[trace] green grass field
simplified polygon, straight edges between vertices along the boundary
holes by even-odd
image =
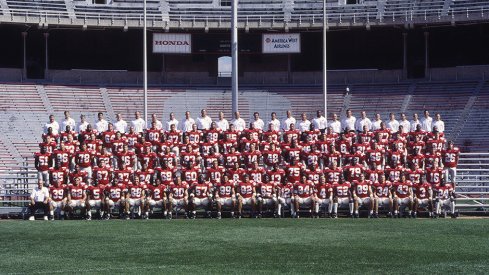
[[[305,219],[247,219],[237,220],[226,219],[222,220],[78,221],[0,221],[0,234],[2,241],[0,252],[0,273],[61,273],[65,274],[92,273],[106,274],[137,273],[143,274],[192,273],[210,274],[219,273],[295,273],[356,273],[487,273],[489,269],[489,219],[441,219],[437,220],[419,219],[357,219],[321,219],[317,220]]]

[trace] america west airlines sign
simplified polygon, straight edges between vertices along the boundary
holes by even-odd
[[[263,34],[262,39],[262,53],[300,53],[301,49],[300,44],[300,34]]]

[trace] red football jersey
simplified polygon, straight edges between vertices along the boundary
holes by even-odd
[[[275,195],[276,183],[274,182],[269,182],[267,183],[263,183],[259,185],[259,189],[258,187],[260,193],[263,198],[270,199]]]
[[[76,186],[73,185],[68,187],[68,191],[71,197],[71,200],[79,200],[83,199],[84,194],[86,189],[86,185],[82,185]]]
[[[51,186],[50,189],[50,197],[53,201],[58,202],[62,201],[64,199],[65,195],[65,187],[60,185],[58,187],[54,186]]]
[[[391,195],[392,183],[389,181],[387,181],[381,184],[380,182],[374,183],[374,190],[377,197],[382,198],[387,198],[391,197]]]
[[[252,197],[254,192],[253,191],[255,187],[255,183],[252,181],[248,181],[250,182],[239,182],[237,188],[237,192],[244,198],[250,198]]]
[[[362,182],[356,180],[352,182],[354,192],[358,198],[365,198],[370,196],[370,193],[372,184],[369,180],[365,180]]]
[[[343,182],[345,183],[338,184],[334,184],[333,187],[334,195],[339,198],[348,198],[350,197],[350,193],[351,185],[349,182]]]
[[[409,181],[407,181],[403,183],[401,182],[394,182],[393,184],[393,188],[396,195],[400,198],[405,198],[410,196],[410,190],[408,190],[412,187],[412,183]]]

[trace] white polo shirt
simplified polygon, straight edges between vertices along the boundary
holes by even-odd
[[[157,120],[156,121],[155,128],[159,130],[163,129],[163,125],[162,125],[161,121]],[[149,124],[146,127],[146,129],[153,127],[152,126],[152,121],[147,123]]]
[[[44,125],[44,133],[47,133],[48,132],[48,128],[52,127],[52,133],[54,134],[58,134],[59,132],[59,124],[55,121],[51,123],[49,122]]]
[[[372,123],[370,119],[368,118],[360,118],[360,119],[356,121],[356,125],[355,130],[360,132],[363,131],[363,127],[366,126],[367,126],[369,131],[372,129]]]
[[[417,125],[421,125],[421,122],[418,120],[414,121],[416,120],[412,120],[410,123],[410,127],[411,131],[415,131],[417,129]]]
[[[333,132],[336,133],[340,133],[342,131],[341,122],[338,120],[334,121],[332,121],[330,122],[328,127],[331,127]]]
[[[104,119],[100,120],[96,120],[98,121],[95,123],[95,129],[100,133],[107,131],[108,127],[108,122]]]
[[[254,120],[252,123],[254,128],[257,129],[263,130],[265,125],[263,120],[259,118],[258,120]]]
[[[135,132],[138,133],[142,133],[146,128],[146,124],[144,120],[145,119],[140,118],[139,119],[133,120],[131,123],[132,127],[133,127]]]
[[[40,188],[37,186],[36,187],[35,186],[31,192],[30,197],[30,198],[34,200],[34,202],[44,202],[49,196],[49,192],[48,188],[43,186],[44,187]]]
[[[168,132],[171,128],[171,125],[175,125],[175,128],[178,129],[179,123],[179,121],[175,119],[173,119],[166,122],[166,129]]]
[[[290,128],[290,124],[294,124],[295,126],[296,122],[296,119],[294,117],[290,117],[285,119],[284,119],[282,123],[282,129],[285,130],[289,130]]]
[[[195,123],[195,120],[192,118],[188,118],[190,119],[184,119],[183,122],[182,127],[182,131],[187,132],[193,131],[192,130],[192,125],[196,124]]]
[[[89,124],[89,123],[85,121],[85,122],[82,123],[78,125],[78,130],[77,130],[79,133],[85,131],[87,127]]]
[[[348,126],[349,130],[355,130],[356,118],[353,116],[352,116],[348,118],[346,117],[342,120],[341,125],[342,130],[345,130]]]
[[[403,133],[409,133],[411,130],[411,125],[409,121],[407,120],[401,120],[399,123],[399,125],[403,126]]]
[[[438,132],[443,133],[445,130],[445,125],[443,121],[441,120],[437,121],[434,121],[432,125],[434,129],[435,125],[436,126],[438,130]]]
[[[197,126],[199,130],[206,130],[210,129],[212,123],[212,119],[208,116],[202,117],[201,116],[197,118]]]
[[[242,130],[246,129],[246,122],[241,118],[237,118],[239,119],[234,119],[232,122],[232,124],[236,127],[234,128],[238,131],[244,131]]]
[[[127,126],[128,126],[126,121],[122,120],[120,120],[114,123],[114,127],[115,131],[117,131],[121,133],[126,133],[127,131]]]
[[[229,128],[229,124],[227,120],[226,119],[222,119],[222,120],[217,121],[217,128],[221,129],[223,131],[227,131]]]
[[[372,128],[370,130],[374,131],[380,129],[381,127],[382,120],[375,120],[372,124]]]
[[[322,130],[326,128],[327,128],[327,119],[323,116],[319,117],[317,117],[312,120],[312,122],[314,125],[315,129]]]
[[[272,128],[270,128],[274,131],[278,131],[280,130],[280,126],[281,124],[279,120],[277,119],[273,119],[275,120],[270,120],[268,123],[268,125],[272,124]],[[267,129],[268,131],[268,128]]]
[[[389,120],[386,124],[387,128],[390,129],[391,133],[395,133],[398,132],[399,126],[399,122],[396,120]]]
[[[72,131],[76,131],[76,123],[74,119],[70,117],[71,118],[65,119],[62,121],[62,131],[64,131],[66,130],[66,126],[70,126],[70,127]]]
[[[310,129],[311,122],[308,120],[300,120],[298,124],[299,127],[298,127],[301,132],[309,131]]]
[[[427,117],[429,118],[423,118],[421,122],[422,128],[424,131],[431,132],[432,130],[432,121],[433,121],[431,117]]]

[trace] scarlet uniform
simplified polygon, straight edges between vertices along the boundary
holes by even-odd
[[[79,177],[81,184],[84,184],[87,180],[87,176],[88,176],[87,172],[81,171],[77,171],[79,172],[74,172],[69,174],[69,178],[70,184],[73,184]]]
[[[384,171],[379,169],[374,169],[376,170],[366,170],[366,179],[370,180],[372,183],[376,183],[379,182],[379,178],[381,174],[384,174]]]
[[[83,196],[86,190],[86,186],[85,185],[81,185],[75,186],[76,185],[72,185],[68,187],[68,191],[71,197],[71,200],[77,201],[78,200],[82,200],[83,198]]]
[[[45,150],[45,152],[52,154],[55,148],[56,148],[57,144],[57,143],[53,141],[51,142],[44,142],[39,144],[40,149],[44,148]]]
[[[127,133],[124,138],[127,145],[130,150],[134,150],[136,145],[138,141],[139,135],[136,133],[132,133],[134,134]],[[120,150],[121,153],[122,149],[122,147]]]
[[[287,181],[293,183],[299,181],[302,169],[302,166],[297,164],[293,165],[290,165],[285,169],[287,177]]]
[[[40,171],[48,171],[52,164],[51,154],[49,153],[41,154],[43,153],[35,153],[35,157],[37,160],[39,164],[38,169]]]
[[[233,182],[234,181],[227,181],[229,182],[221,183],[217,184],[216,189],[217,189],[217,193],[220,198],[232,198],[232,190],[233,190],[235,186]]]
[[[424,159],[425,159],[424,155],[418,154],[420,155],[411,155],[407,157],[408,164],[409,166],[413,166],[415,163],[419,166],[417,167],[423,168],[424,166]]]
[[[324,158],[324,164],[325,166],[329,166],[333,163],[336,163],[338,167],[339,165],[340,167],[340,162],[342,155],[341,157],[341,153],[337,152],[330,152],[330,153],[325,155]]]
[[[377,139],[377,141],[381,143],[384,142],[388,142],[389,139],[391,134],[389,129],[384,129],[386,130],[378,130],[375,132]]]
[[[167,166],[171,168],[174,168],[177,163],[177,159],[175,154],[170,152],[171,153],[162,154],[161,153],[159,157],[160,163],[167,163]]]
[[[147,189],[147,185],[145,183],[141,183],[137,185],[130,185],[128,186],[129,198],[132,199],[141,199],[142,196],[144,191],[145,190]]]
[[[114,173],[115,178],[119,184],[128,184],[132,176],[132,171],[128,170],[115,170]]]
[[[454,168],[457,166],[459,158],[460,150],[456,147],[452,150],[449,149],[442,152],[443,162],[443,164],[445,167]]]
[[[370,196],[370,191],[372,184],[369,180],[364,180],[363,182],[355,180],[355,181],[352,182],[354,192],[356,196],[363,199],[364,198],[366,198]]]
[[[416,185],[420,184],[422,176],[425,174],[425,171],[421,169],[416,169],[414,170],[407,170],[407,178],[414,184],[412,185]]]
[[[187,135],[189,138],[190,143],[197,144],[199,144],[201,142],[202,132],[200,131],[191,131],[186,133],[186,137]]]
[[[146,130],[146,140],[148,140],[152,145],[156,146],[157,144],[160,140],[163,133],[161,130],[152,128]]]
[[[185,195],[185,190],[186,192],[188,188],[188,184],[187,183],[183,181],[182,183],[178,185],[174,184],[170,184],[168,188],[170,193],[172,194],[173,199],[178,200],[179,200],[183,199]]]
[[[153,179],[155,174],[155,170],[151,169],[147,169],[146,171],[142,171],[140,170],[136,172],[135,171],[135,176],[138,177],[141,183],[146,183],[144,184],[150,185],[153,183]]]
[[[426,145],[427,151],[433,153],[442,152],[445,141],[444,139],[431,139],[426,142]]]
[[[212,166],[215,161],[217,161],[219,164],[221,161],[221,155],[217,153],[212,153],[214,154],[211,154],[204,156],[204,166],[207,167],[207,168]]]
[[[158,167],[156,170],[158,177],[161,181],[163,185],[164,184],[167,185],[172,183],[173,181],[173,180],[175,169],[171,168],[167,168]],[[197,178],[197,174],[195,177]]]
[[[154,202],[160,201],[164,198],[164,194],[165,194],[167,190],[167,186],[165,185],[160,185],[156,186],[152,185],[148,185],[148,189],[150,190],[151,196],[151,200],[156,201]]]
[[[216,167],[211,167],[207,169],[207,172],[209,176],[211,183],[215,184],[219,183],[224,176],[227,170],[220,166]]]
[[[326,182],[330,184],[332,184],[336,182],[339,182],[340,177],[343,172],[343,169],[339,167],[335,168],[337,169],[331,169],[329,168],[324,170],[324,174],[326,178]]]
[[[102,199],[102,195],[105,188],[105,186],[103,185],[98,185],[94,186],[90,186],[87,188],[89,197],[89,200],[95,200],[99,201]]]
[[[439,185],[439,186],[435,188],[435,190],[437,193],[438,198],[441,200],[446,200],[450,199],[450,193],[454,191],[453,186],[450,184],[443,185],[445,186]]]
[[[327,141],[324,141],[320,140],[315,143],[316,145],[316,146],[322,154],[324,156],[329,153],[329,148],[331,143]]]
[[[185,166],[190,162],[193,166],[195,164],[197,159],[199,156],[199,154],[195,152],[191,151],[192,152],[184,152],[180,153],[181,164]]]
[[[112,166],[112,162],[113,156],[111,153],[107,153],[107,152],[104,154],[98,153],[95,155],[95,159],[97,163],[98,164],[104,161],[107,167],[111,167]]]
[[[284,146],[284,150],[286,155],[286,160],[290,161],[289,162],[294,159],[298,159],[300,156],[301,152],[301,148],[297,147],[296,148],[292,148],[287,146]]]
[[[294,192],[294,184],[289,182],[290,183],[288,183],[278,186],[279,196],[283,201],[285,203],[290,203],[290,201]]]
[[[74,153],[78,151],[79,145],[80,144],[76,141],[72,141],[74,142],[66,142],[64,143],[65,149],[65,151],[73,155]]]
[[[443,173],[443,169],[438,167],[439,168],[432,168],[426,169],[426,178],[427,182],[431,184],[433,186],[437,186],[440,184],[442,177]]]
[[[66,168],[62,167],[58,169],[50,168],[49,170],[51,185],[53,185],[56,183],[58,183],[60,187],[67,183],[67,179],[68,171]]]
[[[85,168],[90,167],[91,167],[92,161],[92,155],[90,152],[86,151],[79,151],[75,153],[75,163],[81,167]]]
[[[174,131],[170,131],[166,133],[167,137],[170,142],[174,144],[178,144],[180,141],[182,137],[182,135],[181,131],[176,130]]]
[[[65,197],[66,193],[65,195],[66,188],[65,190],[66,187],[61,185],[54,185],[49,188],[51,200],[57,202],[55,203],[59,203],[63,201]]]
[[[235,163],[236,163],[240,164],[241,154],[238,152],[234,152],[236,153],[228,153],[224,155],[224,160],[226,168],[230,168],[234,167]]]
[[[375,193],[378,198],[390,198],[391,196],[392,183],[390,181],[386,181],[383,183],[378,182],[373,184]]]
[[[388,153],[388,162],[391,167],[396,167],[402,165],[404,165],[404,156],[403,152],[399,151],[390,150]]]
[[[123,152],[116,154],[117,161],[119,165],[119,168],[126,169],[134,169],[135,163],[135,153],[133,152],[128,152]]]
[[[157,154],[153,152],[149,152],[151,153],[143,154],[138,154],[137,156],[138,160],[141,164],[141,166],[145,165],[150,169],[152,169],[156,167]]]
[[[314,189],[314,193],[317,197],[317,198],[322,200],[329,199],[331,196],[332,198],[333,189],[333,185],[328,183],[322,184],[318,184],[320,183],[316,184]]]
[[[372,150],[367,150],[366,155],[367,153],[367,161],[368,165],[372,168],[376,168],[383,165],[384,163],[384,153],[382,150],[378,149],[370,149]]]
[[[69,168],[71,163],[71,158],[72,156],[68,151],[56,150],[53,153],[53,158],[57,161],[60,166],[65,168]]]
[[[414,193],[415,191],[416,198],[422,200],[431,198],[430,197],[430,190],[432,190],[431,185],[427,183],[425,183],[421,184],[413,185]]]
[[[348,154],[350,151],[350,146],[351,148],[350,141],[346,140],[341,140],[337,142],[336,147],[337,145],[337,150],[342,154]]]
[[[259,167],[257,168],[250,168],[248,171],[248,175],[250,176],[250,180],[251,179],[257,183],[261,183],[262,182],[262,178],[265,174],[266,172],[264,168],[263,167]]]
[[[365,170],[363,166],[358,164],[357,165],[353,165],[345,166],[344,169],[345,173],[345,177],[348,181],[359,180],[361,175],[365,172]]]
[[[222,148],[224,154],[226,154],[230,152],[232,147],[237,148],[237,142],[225,140],[218,141],[220,148]]]
[[[255,183],[252,181],[248,181],[250,182],[239,182],[237,188],[237,193],[239,193],[244,199],[248,199],[252,198],[253,194],[253,191],[255,187]]]
[[[390,168],[386,168],[385,170],[386,176],[390,181],[395,182],[399,181],[401,177],[401,175],[405,170],[403,167],[399,166],[398,167]]]
[[[227,173],[230,179],[235,180],[233,181],[238,182],[242,180],[244,175],[248,172],[246,170],[242,168],[237,168],[239,169],[229,169],[228,168]]]
[[[265,164],[269,166],[273,166],[275,164],[279,164],[281,160],[281,154],[280,150],[277,150],[273,151],[264,151],[263,157],[264,156],[263,160]]]
[[[316,167],[319,165],[319,161],[321,157],[321,153],[318,151],[312,151],[314,152],[310,152],[306,154],[305,153],[304,160],[307,166],[314,165],[312,166]]]
[[[306,183],[300,182],[296,183],[294,186],[294,194],[295,194],[301,199],[305,199],[310,198],[313,193],[314,187],[313,183],[310,181],[308,179]],[[305,203],[307,201],[302,200],[303,203],[304,202]],[[301,201],[299,202],[300,204],[301,202]],[[309,203],[311,202],[309,201],[308,201]]]
[[[321,178],[322,173],[320,169],[316,169],[310,170],[309,169],[305,171],[308,181],[309,180],[314,183],[313,184],[317,185],[319,182],[320,176]]]
[[[247,167],[250,168],[253,164],[255,162],[259,162],[261,156],[261,152],[257,151],[252,151],[254,152],[249,151],[251,152],[247,152],[243,153],[243,157],[245,165],[249,166]]]
[[[93,155],[94,155],[101,150],[100,149],[103,145],[102,141],[98,140],[92,140],[88,141],[85,141],[85,143],[87,147],[87,151],[91,153]]]
[[[265,199],[271,199],[275,197],[276,182],[269,182],[267,183],[263,183],[259,185],[259,188],[258,188],[262,198]]]
[[[338,202],[339,204],[343,204],[348,203],[350,198],[350,194],[349,192],[351,188],[351,186],[350,182],[346,181],[346,182],[334,184],[333,187],[334,196],[338,198]]]
[[[221,131],[217,129],[210,129],[206,131],[205,135],[209,143],[216,144],[218,142],[219,136]]]
[[[299,140],[300,134],[301,133],[297,130],[290,130],[288,131],[284,131],[283,137],[284,135],[284,141],[287,143],[291,143],[292,139]]]
[[[277,131],[265,131],[263,135],[265,140],[268,140],[269,135],[270,136],[272,141],[275,142],[279,142],[281,134],[281,132]]]
[[[279,168],[279,169],[275,170],[277,171],[271,170],[267,171],[268,176],[269,174],[270,180],[271,181],[281,183],[283,183],[285,178],[285,172],[284,170]]]
[[[442,162],[442,156],[441,152],[438,152],[434,153],[428,153],[424,155],[425,161],[425,168],[430,168],[432,167],[434,162],[438,162],[438,164],[441,164]]]
[[[112,139],[112,151],[114,154],[118,153],[123,152],[124,145],[127,144],[126,140],[122,139],[117,139],[119,140],[114,139],[113,141]],[[128,146],[129,148],[129,143]]]
[[[192,187],[193,191],[194,194],[196,198],[201,199],[208,198],[211,194],[212,184],[209,182],[205,182],[201,183],[198,183],[196,184]]]
[[[112,143],[116,136],[116,133],[112,131],[106,131],[102,133],[102,136],[103,146],[106,148],[112,149]]]
[[[190,168],[192,169],[185,168],[187,169],[182,169],[183,178],[186,182],[190,184],[197,181],[198,178],[200,174],[200,170],[197,168]]]
[[[103,167],[102,168],[98,167],[94,167],[93,171],[93,175],[94,181],[98,185],[108,185],[110,182],[112,178],[112,174],[113,172],[111,168]]]
[[[398,198],[402,199],[406,198],[410,196],[409,190],[412,186],[412,183],[409,181],[405,181],[407,182],[394,182],[393,185],[393,189],[395,193]]]
[[[357,143],[353,144],[352,149],[353,152],[360,152],[361,154],[365,154],[369,149],[370,151],[370,144],[368,142],[365,142],[361,143]]]
[[[238,140],[239,133],[237,131],[233,131],[229,130],[225,132],[224,135],[227,141],[235,142],[239,141]]]
[[[410,148],[412,152],[415,152],[417,150],[422,153],[426,152],[425,151],[425,142],[421,141],[415,141],[417,142],[412,142],[408,144],[409,150]]]
[[[318,140],[318,136],[322,133],[318,130],[317,129],[310,131],[306,131],[304,132],[306,137],[306,141],[309,142],[313,143],[317,141]]]
[[[114,185],[106,186],[106,189],[105,189],[108,193],[108,197],[112,202],[117,203],[123,198],[123,194],[125,190],[127,190],[125,185],[123,184],[116,184],[118,185]]]

